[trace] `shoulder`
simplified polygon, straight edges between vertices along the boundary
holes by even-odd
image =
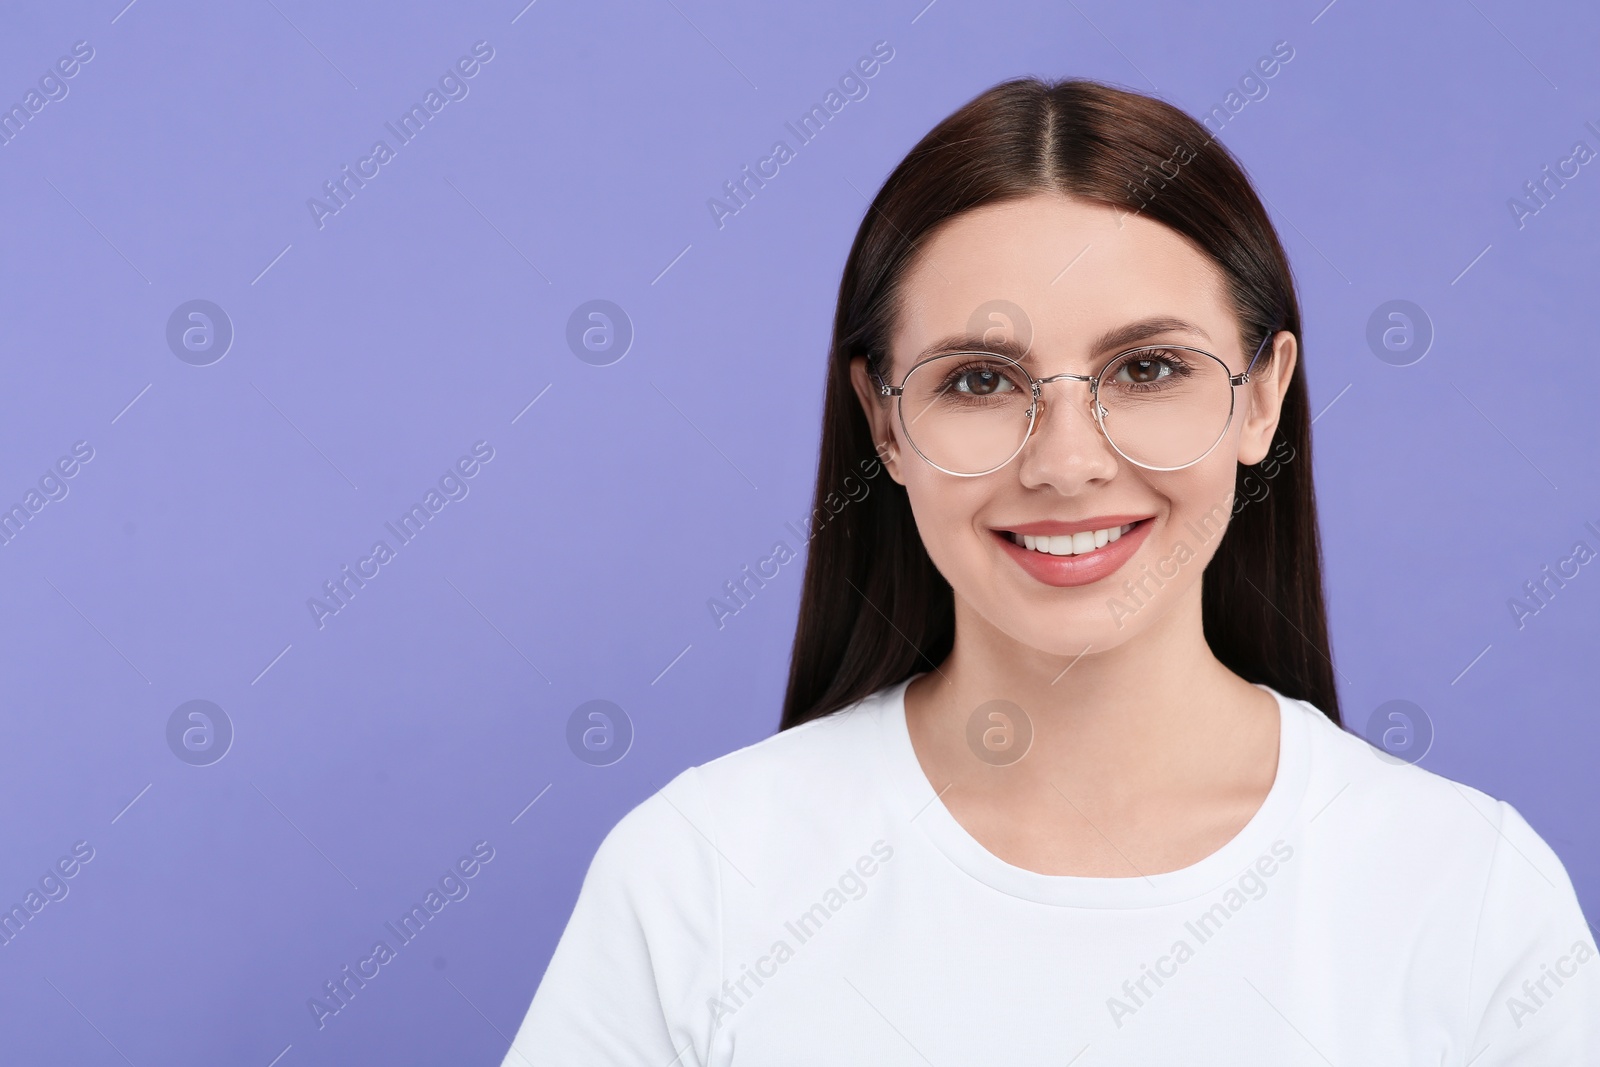
[[[1585,927],[1568,872],[1557,854],[1511,802],[1445,775],[1389,755],[1360,736],[1337,725],[1304,701],[1295,701],[1307,713],[1311,760],[1304,811],[1312,835],[1324,841],[1343,843],[1332,848],[1357,869],[1461,919],[1504,932],[1509,941],[1538,939],[1545,919],[1554,919],[1557,928],[1579,932]]]
[[[1308,703],[1295,701],[1307,714],[1312,767],[1304,805],[1305,826],[1327,875],[1348,896],[1383,902],[1386,911],[1407,917],[1405,936],[1432,947],[1435,958],[1451,960],[1465,994],[1462,1002],[1476,1034],[1472,1048],[1494,1052],[1479,1062],[1489,1067],[1525,1062],[1580,1062],[1600,1047],[1600,966],[1590,930],[1568,873],[1557,854],[1514,805],[1483,790],[1394,757],[1334,723]],[[1537,1012],[1539,1026],[1527,1022]]]
[[[878,763],[886,689],[851,705],[685,770],[624,815],[603,840],[594,862],[650,878],[650,872],[681,867],[685,855],[718,856],[725,864],[760,861],[756,854],[760,841],[783,840],[787,853],[811,834],[827,839],[884,785]]]
[[[1359,826],[1372,844],[1393,844],[1430,851],[1453,850],[1487,864],[1498,847],[1527,847],[1553,861],[1554,854],[1511,804],[1483,790],[1391,754],[1346,727],[1334,723],[1307,701],[1290,701],[1305,713],[1311,766],[1306,802],[1318,820],[1328,819],[1331,825]],[[1398,723],[1394,729],[1412,729],[1414,724]]]
[[[882,786],[881,756],[884,730],[893,708],[886,688],[827,715],[780,732],[696,767],[705,789],[729,810],[727,822],[771,825],[799,809],[818,815],[823,809],[848,811],[867,794]]]

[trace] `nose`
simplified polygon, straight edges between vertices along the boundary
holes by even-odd
[[[1070,493],[1091,482],[1108,480],[1117,472],[1117,457],[1093,416],[1090,383],[1068,379],[1049,382],[1042,386],[1033,428],[1019,458],[1021,465],[1019,473],[1024,483],[1030,486],[1052,485],[1060,491]]]

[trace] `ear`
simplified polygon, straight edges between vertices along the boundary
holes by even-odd
[[[1266,456],[1280,419],[1282,404],[1297,364],[1297,343],[1294,334],[1288,331],[1280,331],[1274,336],[1270,361],[1263,359],[1256,360],[1258,369],[1265,362],[1266,368],[1251,372],[1250,382],[1243,387],[1244,417],[1239,445],[1238,463],[1249,465],[1258,463]]]
[[[904,481],[899,470],[900,451],[891,414],[892,406],[889,398],[882,397],[876,384],[868,370],[866,356],[856,356],[850,360],[850,374],[853,387],[865,414],[874,444],[876,455],[894,481],[903,485]]]

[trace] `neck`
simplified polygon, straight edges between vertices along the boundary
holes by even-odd
[[[1194,583],[1180,600],[1121,645],[1102,651],[1090,647],[1065,654],[1045,652],[1020,643],[956,598],[956,636],[950,656],[937,668],[914,682],[907,694],[907,716],[931,745],[959,759],[972,711],[990,700],[1006,700],[1023,709],[1032,727],[1033,739],[1025,757],[985,781],[998,792],[1033,792],[1053,782],[1071,781],[1078,792],[1097,795],[1112,803],[1159,790],[1184,789],[1234,775],[1253,742],[1259,750],[1263,729],[1276,730],[1276,705],[1271,695],[1243,681],[1217,660],[1204,639],[1201,615],[1201,583]]]

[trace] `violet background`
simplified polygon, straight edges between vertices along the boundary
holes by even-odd
[[[498,1063],[525,1011],[601,835],[677,771],[768,736],[776,727],[802,567],[794,561],[719,631],[706,604],[809,512],[828,326],[842,262],[869,196],[917,137],[981,89],[1019,73],[1103,78],[1205,113],[1281,40],[1295,56],[1221,132],[1269,201],[1301,282],[1340,699],[1353,727],[1390,699],[1418,704],[1436,734],[1422,765],[1513,802],[1565,861],[1591,919],[1600,916],[1598,566],[1590,564],[1519,630],[1506,602],[1581,539],[1600,549],[1593,336],[1600,164],[1588,164],[1520,229],[1506,202],[1583,140],[1600,149],[1600,8],[1487,0],[1395,5],[1057,2],[734,5],[695,0],[357,5],[96,0],[0,13],[0,104],[14,104],[79,39],[95,56],[1,153],[4,387],[0,392],[0,505],[11,506],[79,439],[95,456],[0,552],[4,742],[0,749],[0,904],[13,904],[79,839],[96,855],[0,954],[0,1061],[102,1064]],[[306,1004],[479,839],[496,851],[469,887],[320,1031]],[[305,604],[480,439],[496,451],[469,486],[319,631]],[[468,88],[319,230],[305,204],[480,39],[495,50]],[[894,58],[720,230],[706,204],[882,40]],[[164,337],[173,309],[197,297],[222,306],[236,334],[226,357],[206,367],[179,361]],[[236,733],[225,759],[191,767],[167,747],[168,717],[193,698],[219,704]],[[1367,345],[1368,317],[1394,298],[1420,304],[1437,335],[1419,363],[1390,366]],[[635,736],[620,762],[588,766],[567,745],[568,716],[596,698],[624,708]],[[593,298],[624,308],[636,335],[622,360],[595,367],[568,348],[568,317]]]

